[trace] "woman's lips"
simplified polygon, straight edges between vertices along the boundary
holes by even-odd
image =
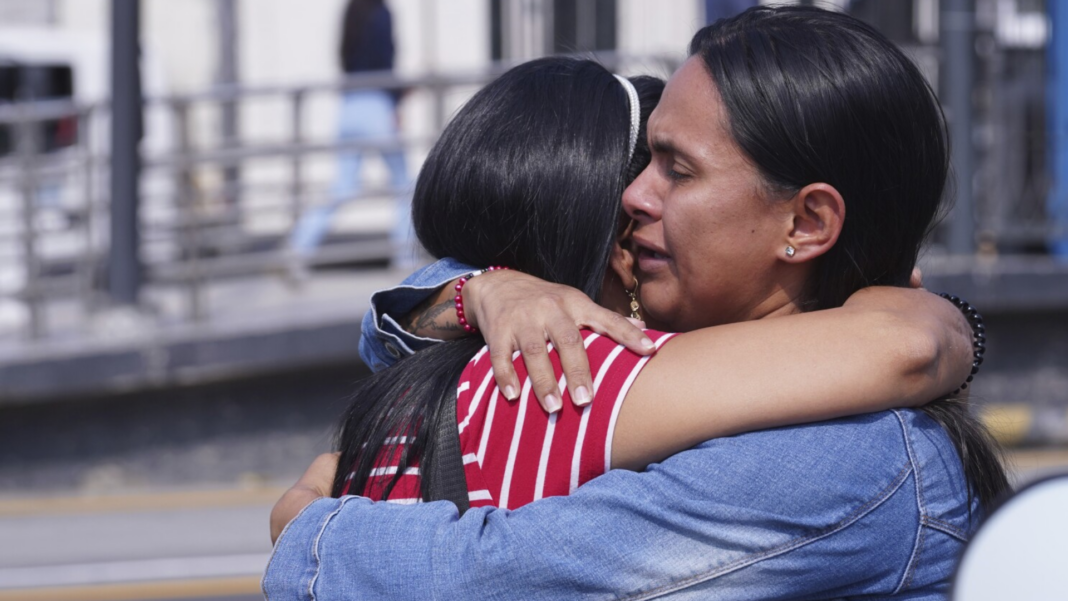
[[[644,247],[638,247],[637,251],[639,267],[642,271],[647,273],[666,268],[671,259],[670,256],[660,253]]]

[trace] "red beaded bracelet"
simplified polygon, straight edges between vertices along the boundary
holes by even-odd
[[[497,270],[506,270],[510,268],[503,266],[491,266],[484,269],[479,270],[460,278],[458,282],[455,286],[456,295],[454,298],[455,307],[460,324],[467,333],[476,333],[478,329],[470,325],[466,318],[463,305],[462,293],[462,289],[470,279],[482,274]]]

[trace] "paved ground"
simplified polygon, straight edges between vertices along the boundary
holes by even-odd
[[[258,581],[271,550],[267,529],[269,510],[275,500],[317,454],[330,448],[334,424],[355,381],[366,373],[362,365],[352,363],[279,373],[268,377],[126,394],[0,407],[0,601],[188,599],[214,598],[235,601],[260,598]]]
[[[268,377],[129,394],[0,407],[0,601],[113,601],[151,599],[223,599],[237,601],[260,598],[258,580],[269,556],[268,515],[273,502],[318,453],[330,449],[333,427],[355,381],[366,373],[361,365],[352,363],[279,373]]]
[[[0,600],[57,599],[143,599],[246,595],[258,596],[258,577],[266,564],[271,549],[267,528],[269,511],[282,489],[268,488],[180,491],[103,496],[25,498],[0,501],[0,532],[5,543],[0,549]]]

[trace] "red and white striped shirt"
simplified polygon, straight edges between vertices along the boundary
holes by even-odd
[[[611,447],[615,423],[623,400],[637,376],[648,360],[593,332],[582,331],[594,382],[594,400],[582,409],[572,404],[556,351],[548,344],[549,354],[562,394],[563,408],[554,414],[547,414],[536,401],[524,363],[517,352],[512,360],[522,386],[519,400],[509,402],[495,385],[489,355],[485,347],[474,356],[461,375],[457,390],[457,417],[460,442],[471,507],[490,506],[513,509],[543,497],[567,495],[580,485],[606,472],[611,466]],[[406,470],[387,500],[399,503],[419,503],[419,467],[415,465]],[[362,494],[373,499],[381,499],[384,487],[395,474],[399,448],[394,448],[393,461],[384,460],[372,473]],[[646,330],[658,349],[675,334]],[[390,443],[404,444],[404,437],[399,437]]]

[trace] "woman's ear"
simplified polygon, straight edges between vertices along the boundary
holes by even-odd
[[[601,292],[600,304],[604,307],[622,315],[628,315],[630,310],[629,306],[630,300],[625,290],[633,290],[635,279],[634,273],[635,263],[635,256],[629,247],[629,236],[630,228],[629,225],[613,244],[608,268],[605,274]]]
[[[614,244],[611,254],[609,268],[615,275],[622,284],[625,289],[633,289],[636,278],[634,274],[635,260],[635,256],[633,252],[630,248],[625,248],[618,239]]]
[[[625,289],[633,289],[635,280],[634,271],[636,259],[631,247],[630,239],[635,225],[634,219],[627,219],[627,223],[620,232],[613,246],[610,258],[609,270],[613,272]]]
[[[790,202],[790,207],[792,220],[784,247],[779,252],[784,260],[799,263],[812,260],[824,254],[834,246],[842,230],[846,212],[844,201],[840,193],[831,185],[824,183],[814,183],[802,188]]]
[[[620,238],[614,242],[610,257],[610,262],[605,274],[599,303],[605,308],[622,315],[628,315],[630,311],[630,299],[626,291],[634,289],[635,279],[634,273],[635,257],[632,251],[624,245],[629,246],[629,239]]]

